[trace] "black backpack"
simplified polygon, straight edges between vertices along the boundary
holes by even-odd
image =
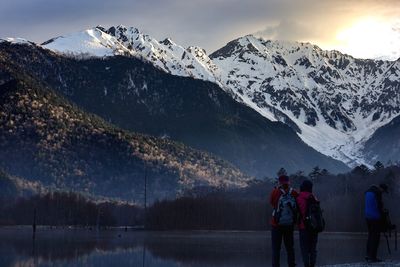
[[[314,197],[310,197],[307,201],[307,209],[305,219],[305,225],[308,230],[314,232],[319,233],[325,230],[325,221],[323,217],[323,212],[320,206],[320,203]]]

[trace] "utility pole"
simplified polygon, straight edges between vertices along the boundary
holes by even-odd
[[[97,233],[99,233],[100,227],[100,214],[101,212],[100,207],[98,207],[97,212],[96,225]]]
[[[131,216],[126,216],[128,217],[124,217],[123,222],[124,220],[125,222],[125,232],[128,232],[128,224],[129,222],[130,224],[129,219]],[[125,204],[124,208],[128,210],[129,212],[129,204],[127,200],[125,203]],[[120,216],[121,220],[123,217],[121,216]]]
[[[35,240],[36,234],[36,206],[34,209],[33,217],[33,221],[32,226],[33,234],[32,239]]]
[[[128,230],[128,223],[130,222],[125,219],[125,232],[129,231]],[[128,201],[126,201],[125,208],[127,209],[129,206]],[[119,217],[122,219],[122,216]],[[130,218],[130,217],[131,216],[127,217]]]
[[[146,263],[146,247],[145,243],[143,243],[143,247],[142,260],[142,267],[145,267]]]
[[[146,230],[147,213],[147,172],[146,163],[144,163],[144,227]]]

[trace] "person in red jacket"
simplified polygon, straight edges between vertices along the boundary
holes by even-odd
[[[270,196],[269,202],[273,209],[273,215],[271,219],[271,230],[272,252],[272,267],[280,267],[280,256],[282,240],[283,240],[287,253],[288,266],[292,267],[296,266],[295,262],[294,241],[293,234],[294,230],[294,226],[296,222],[296,218],[295,214],[297,209],[295,200],[298,194],[295,190],[290,187],[289,176],[283,175],[278,178],[279,186],[274,188]],[[293,207],[291,207],[293,214],[292,222],[289,220],[283,218],[277,215],[283,213],[282,203],[290,204],[291,198],[293,199]]]
[[[304,180],[300,187],[300,193],[297,199],[297,203],[300,215],[299,226],[298,224],[299,229],[300,245],[304,266],[305,267],[314,267],[316,263],[317,253],[316,247],[318,239],[318,233],[307,228],[305,222],[309,203],[314,200],[318,201],[312,193],[313,189],[313,183],[309,180]]]

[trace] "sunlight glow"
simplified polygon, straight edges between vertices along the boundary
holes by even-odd
[[[391,59],[393,60],[400,56],[400,32],[394,23],[374,18],[364,18],[359,20],[349,27],[344,29],[340,30],[336,36],[336,42],[338,43],[339,49],[344,52],[360,58],[379,58],[386,54],[385,59]]]

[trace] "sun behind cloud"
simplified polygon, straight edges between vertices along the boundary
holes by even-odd
[[[372,17],[365,18],[361,18],[347,28],[340,29],[337,33],[334,48],[359,58],[379,58],[395,60],[400,56],[400,34],[398,22],[389,21]]]

